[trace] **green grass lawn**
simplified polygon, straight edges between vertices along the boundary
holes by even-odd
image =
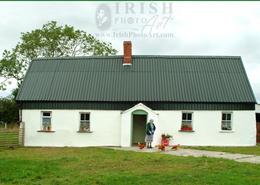
[[[221,159],[207,158],[179,157],[170,155],[166,155],[158,153],[141,153],[100,148],[17,148],[13,150],[9,149],[0,149],[0,185],[20,184],[25,185],[61,185],[65,184],[70,185],[104,184],[107,185],[140,185],[144,184],[155,185],[159,184],[202,185],[206,184],[215,185],[224,185],[222,184],[235,185],[241,184],[250,185],[257,185],[260,181],[260,165],[245,163],[239,163],[234,161]]]
[[[260,145],[256,145],[258,146],[250,147],[215,147],[207,146],[203,147],[205,146],[193,147],[187,147],[187,146],[183,148],[188,148],[201,150],[216,151],[224,152],[235,153],[246,154],[259,155],[260,157]]]

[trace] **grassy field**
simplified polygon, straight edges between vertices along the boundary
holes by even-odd
[[[99,148],[18,148],[13,150],[9,149],[0,149],[0,185],[20,184],[25,185],[77,185],[98,184],[111,185],[140,185],[144,184],[155,185],[159,184],[202,185],[206,184],[215,185],[225,185],[223,184],[234,185],[242,184],[249,185],[257,185],[260,181],[260,165],[245,163],[240,163],[228,160],[208,158],[179,157],[157,153],[141,153]]]
[[[232,153],[249,154],[256,155],[260,156],[260,145],[258,145],[254,147],[212,147],[207,146],[203,147],[204,146],[196,147],[185,147],[183,148],[188,148],[202,150],[214,151],[227,152]]]

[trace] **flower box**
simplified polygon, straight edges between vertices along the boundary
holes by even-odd
[[[192,127],[187,126],[183,126],[182,128],[181,126],[181,131],[192,131],[193,130]]]

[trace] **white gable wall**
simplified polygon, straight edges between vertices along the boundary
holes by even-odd
[[[52,128],[55,132],[51,133],[41,132],[37,132],[41,127],[41,110],[22,110],[22,119],[25,123],[25,146],[74,146],[78,147],[89,146],[131,146],[131,135],[132,129],[131,120],[131,115],[132,111],[143,108],[148,112],[148,119],[153,118],[157,129],[155,135],[153,145],[160,143],[160,135],[163,133],[167,133],[173,135],[173,140],[172,144],[190,145],[219,146],[252,146],[256,144],[256,132],[255,111],[232,111],[233,123],[233,132],[225,132],[221,131],[221,117],[222,111],[193,111],[193,124],[194,132],[179,132],[181,125],[182,111],[155,111],[149,110],[141,106],[139,106],[126,112],[101,110],[47,110],[52,112]],[[79,125],[79,112],[90,112],[90,121],[92,133],[78,133]]]

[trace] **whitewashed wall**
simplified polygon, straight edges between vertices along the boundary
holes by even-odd
[[[193,126],[194,132],[179,132],[181,127],[182,111],[158,111],[159,115],[159,121],[160,129],[157,134],[166,133],[173,135],[173,139],[172,144],[190,145],[197,146],[195,145],[208,146],[252,146],[256,144],[256,134],[255,111],[232,111],[232,119],[233,131],[221,131],[221,123],[222,111],[193,111]]]
[[[77,110],[47,110],[52,112],[52,128],[55,132],[53,133],[37,132],[41,127],[41,110],[22,110],[22,119],[25,123],[25,146],[74,146],[78,147],[89,146],[131,146],[132,119],[131,116],[132,111],[142,108],[142,105],[138,105],[122,113],[118,111]],[[225,132],[221,131],[221,111],[193,111],[193,124],[194,132],[179,132],[181,125],[182,111],[153,111],[143,107],[144,111],[148,111],[148,119],[153,118],[157,128],[154,139],[153,146],[160,142],[160,135],[163,133],[167,133],[173,135],[173,140],[172,144],[190,145],[219,146],[252,146],[256,144],[256,134],[255,111],[233,111],[233,131],[229,132]],[[79,125],[79,112],[90,112],[91,131],[94,133],[78,133]]]
[[[89,146],[120,146],[120,115],[121,111],[101,111],[79,110],[45,110],[48,111],[52,111],[52,128],[55,132],[51,133],[43,132],[36,132],[41,129],[41,110],[22,110],[22,118],[25,123],[25,146],[74,146],[78,147]],[[79,112],[90,112],[90,128],[93,133],[78,133],[79,127],[79,120],[80,122]]]
[[[260,113],[260,104],[256,104],[255,109],[256,109],[256,113]]]

